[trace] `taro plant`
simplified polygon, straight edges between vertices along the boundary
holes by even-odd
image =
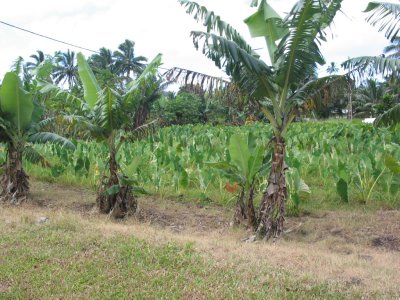
[[[287,173],[287,178],[286,178],[288,193],[288,198],[291,202],[290,201],[289,209],[293,215],[297,215],[300,210],[300,205],[301,201],[306,195],[312,193],[309,187],[301,177],[298,169],[294,168],[290,168]]]
[[[33,144],[50,142],[60,144],[68,148],[74,148],[74,145],[66,139],[54,133],[41,131],[51,120],[49,119],[41,120],[43,110],[33,101],[33,93],[25,90],[19,76],[14,72],[7,72],[0,88],[0,141],[6,145],[7,156],[7,160],[0,179],[0,183],[2,190],[0,198],[5,201],[9,201],[12,203],[19,203],[27,198],[29,191],[29,177],[26,173],[23,167],[23,158],[24,156],[34,162],[41,162],[44,164],[48,164],[44,158],[32,146]]]

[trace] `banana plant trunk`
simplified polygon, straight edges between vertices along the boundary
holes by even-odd
[[[135,213],[137,208],[137,201],[133,194],[130,186],[121,184],[118,174],[119,167],[116,158],[116,150],[113,144],[110,146],[109,169],[110,177],[105,177],[100,184],[96,201],[101,213],[108,214],[116,219],[123,218],[130,213]]]
[[[259,213],[259,222],[256,233],[257,238],[266,240],[278,237],[283,232],[285,209],[285,203],[287,196],[287,192],[285,175],[286,167],[284,160],[285,154],[285,145],[283,137],[276,137],[274,141],[274,151],[272,159],[272,164],[267,187],[263,195]]]
[[[26,200],[29,193],[29,176],[25,172],[23,168],[22,157],[23,154],[21,148],[11,142],[8,147],[8,157],[4,172],[0,179],[0,184],[2,188],[2,191],[0,195],[0,199],[6,201],[16,204],[18,204]]]
[[[254,200],[254,186],[252,186],[246,194],[246,188],[242,188],[237,200],[236,207],[233,221],[234,225],[243,225],[255,231],[256,227],[257,221],[255,212],[253,198]]]

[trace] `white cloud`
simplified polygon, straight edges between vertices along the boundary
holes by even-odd
[[[41,0],[35,1],[22,0],[9,2],[0,10],[0,20],[40,33],[94,50],[104,46],[113,50],[127,38],[136,41],[135,51],[137,55],[144,55],[150,59],[160,52],[164,54],[164,67],[177,66],[219,76],[224,76],[214,65],[194,49],[189,34],[191,30],[202,29],[201,25],[197,24],[175,0],[155,0],[151,1],[125,0],[71,0],[67,1]],[[363,55],[378,55],[387,43],[382,33],[378,33],[376,29],[367,24],[361,11],[365,8],[368,1],[364,0],[351,1],[346,0],[342,9],[348,16],[338,16],[334,30],[335,38],[322,47],[328,63],[332,61],[339,63],[348,57]],[[0,24],[0,78],[7,71],[14,60],[20,55],[26,59],[38,49],[52,55],[57,50],[65,51],[70,47],[37,37]],[[262,39],[251,40],[243,20],[255,10],[248,6],[249,0],[199,0],[199,2],[219,14],[229,23],[239,30],[254,47],[264,47]],[[270,0],[271,5],[281,13],[289,11],[294,1]],[[92,53],[84,52],[87,56]]]

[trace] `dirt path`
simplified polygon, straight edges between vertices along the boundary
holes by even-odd
[[[261,264],[288,271],[300,276],[311,276],[317,280],[335,282],[360,290],[367,296],[376,291],[392,291],[400,296],[400,230],[400,211],[356,212],[325,212],[318,215],[296,218],[288,218],[286,226],[286,232],[282,239],[268,243],[259,242],[247,243],[241,241],[251,234],[242,229],[230,228],[232,211],[218,207],[204,206],[150,197],[140,198],[140,220],[133,218],[117,222],[97,213],[94,193],[87,189],[40,182],[32,182],[32,200],[22,205],[23,212],[31,214],[35,217],[45,216],[51,218],[60,218],[66,215],[70,215],[98,228],[104,235],[123,234],[134,235],[154,243],[174,242],[179,243],[194,243],[194,247],[205,256],[221,264],[234,264],[245,271],[250,265],[256,269]],[[5,206],[0,215],[0,219],[17,218],[21,213],[21,207],[13,207]]]

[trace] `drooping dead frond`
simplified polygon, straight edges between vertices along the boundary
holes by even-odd
[[[168,81],[178,83],[182,85],[196,86],[197,85],[201,86],[203,90],[210,92],[222,89],[230,85],[230,81],[219,77],[212,76],[202,73],[190,70],[177,67],[174,67],[167,71],[164,75]]]

